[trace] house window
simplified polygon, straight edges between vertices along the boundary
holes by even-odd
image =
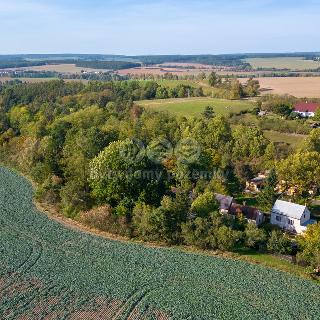
[[[281,216],[276,215],[278,216],[276,216],[276,221],[281,222]]]
[[[288,219],[288,224],[290,225],[294,225],[294,221],[290,219]]]

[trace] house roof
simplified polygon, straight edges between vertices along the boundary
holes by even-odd
[[[301,219],[301,218],[305,211],[306,207],[306,206],[301,205],[285,201],[279,200],[277,200],[274,205],[273,209],[271,210],[276,213],[278,213],[277,212],[283,215],[296,219]]]
[[[244,214],[245,217],[249,220],[257,220],[257,216],[258,217],[260,212],[259,209],[255,208],[256,207],[245,206],[234,203],[233,203],[230,209],[230,214],[237,216],[240,212]]]
[[[294,110],[300,112],[307,112],[305,111],[311,112],[315,112],[319,107],[320,109],[320,104],[309,102],[299,102],[301,103],[297,103],[294,107]]]
[[[222,210],[229,210],[230,207],[233,201],[233,197],[228,196],[219,194],[215,194],[215,197],[217,201],[219,204],[219,209]]]
[[[256,183],[262,183],[267,179],[263,177],[256,177],[250,180],[252,181],[249,182]]]

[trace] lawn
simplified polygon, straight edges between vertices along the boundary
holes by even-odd
[[[305,135],[296,134],[292,134],[284,133],[276,131],[266,131],[268,130],[264,131],[264,134],[266,138],[273,142],[281,142],[286,143],[290,145],[295,148],[298,148],[299,146],[303,141],[306,137]]]
[[[187,98],[169,99],[149,100],[139,101],[136,103],[146,108],[147,108],[159,111],[168,111],[181,116],[198,116],[204,111],[206,106],[212,106],[215,113],[225,115],[232,113],[238,113],[242,111],[248,110],[252,110],[256,104],[254,102],[247,100],[232,100],[218,99],[206,97],[202,97],[200,98]]]
[[[305,274],[305,269],[302,267],[294,264],[287,260],[283,259],[280,257],[268,254],[262,253],[260,253],[255,250],[247,248],[243,248],[237,252],[240,256],[241,258],[246,260],[250,262],[257,263],[265,266],[274,268],[282,270],[293,274],[300,275]]]
[[[278,57],[274,58],[253,58],[245,59],[245,61],[249,63],[254,69],[261,68],[289,69],[296,71],[302,71],[307,70],[316,69],[320,67],[320,62],[315,61],[311,60],[306,60],[301,57]]]
[[[32,202],[33,191],[29,183],[22,177],[4,168],[0,169],[0,319],[153,319],[165,320],[174,319],[286,319],[318,319],[320,305],[320,286],[310,281],[276,270],[234,259],[183,252],[175,249],[148,247],[141,244],[115,241],[102,238],[64,226],[37,211]]]

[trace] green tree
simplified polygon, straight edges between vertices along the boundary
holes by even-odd
[[[264,136],[263,132],[261,130],[254,128],[241,125],[240,126],[236,126],[233,130],[232,134],[234,142],[233,151],[233,155],[234,159],[250,161],[251,160],[263,156],[265,151],[268,144],[268,140]]]
[[[220,76],[215,73],[216,72],[211,72],[208,78],[209,85],[212,87],[215,87],[221,84],[221,80]]]
[[[210,219],[199,217],[195,219],[187,222],[187,223],[182,224],[182,236],[185,244],[189,245],[193,245],[198,247],[202,249],[208,249],[211,247],[210,244],[209,233],[210,235],[210,229],[212,228],[212,224],[210,220]]]
[[[251,248],[258,248],[260,244],[261,245],[264,244],[267,238],[266,234],[264,230],[259,228],[254,224],[253,223],[249,223],[246,225],[245,232],[245,245]]]
[[[137,200],[145,185],[145,181],[142,180],[141,171],[142,170],[147,168],[146,161],[140,158],[138,146],[132,141],[128,139],[126,140],[113,142],[107,147],[96,157],[90,162],[90,182],[92,190],[92,196],[101,204],[107,203],[116,206],[125,197],[129,197],[132,201]]]
[[[156,241],[161,239],[161,233],[163,222],[163,216],[158,214],[156,209],[144,203],[138,202],[135,206],[133,210],[133,224],[136,235],[144,240],[152,241]]]
[[[199,217],[186,223],[182,224],[182,236],[186,244],[193,245],[197,246],[204,249],[212,249],[216,250],[229,251],[234,249],[242,237],[242,233],[240,231],[234,230],[231,227],[224,224],[222,217],[217,214],[218,213],[214,213],[209,216],[210,217],[204,218]]]
[[[207,191],[206,192],[198,196],[193,202],[191,206],[191,210],[198,216],[201,217],[205,217],[209,216],[210,213],[217,211],[219,207],[217,201],[216,201],[214,193]]]
[[[177,243],[181,243],[181,228],[182,224],[186,222],[189,210],[190,210],[190,201],[189,197],[187,193],[183,191],[178,191],[175,198],[164,196],[160,207],[156,209],[156,214],[161,217],[162,225],[159,230],[163,236],[163,240],[171,244]]]
[[[242,233],[239,231],[234,230],[230,227],[223,225],[214,232],[214,234],[216,238],[217,248],[223,251],[230,251],[235,249],[236,245],[242,237]]]
[[[257,96],[260,92],[260,85],[258,80],[254,80],[253,78],[250,78],[246,83],[244,87],[244,92],[246,96],[253,97]]]
[[[292,253],[291,252],[291,238],[279,230],[273,230],[268,241],[267,246],[268,250],[273,253],[286,254]]]
[[[311,225],[308,226],[306,232],[302,235],[304,236],[299,236],[298,241],[299,246],[302,251],[299,255],[299,258],[305,261],[313,267],[316,268],[320,268],[320,224],[318,221],[318,223]]]
[[[215,115],[214,110],[212,106],[206,106],[205,109],[202,114],[204,118],[208,119],[212,119],[214,116]]]
[[[314,120],[319,121],[320,121],[320,108],[317,108],[315,114]]]
[[[259,204],[259,207],[267,212],[271,210],[274,203],[277,197],[277,194],[275,190],[277,185],[277,175],[275,169],[272,169],[267,177],[265,185],[263,189],[259,194],[257,200]]]
[[[304,141],[301,147],[301,150],[305,150],[311,152],[320,152],[320,129],[313,129],[308,136]]]
[[[230,93],[230,99],[236,100],[241,98],[244,95],[243,88],[242,84],[236,79],[232,79],[230,83],[230,89],[229,87]]]
[[[91,203],[89,183],[89,163],[112,139],[108,142],[108,136],[103,134],[98,128],[93,127],[89,129],[80,129],[79,131],[71,130],[68,132],[62,152],[62,158],[60,162],[63,167],[64,175],[66,181],[60,193],[63,207],[67,209],[68,211],[73,210],[77,211],[82,209],[86,209]]]
[[[158,87],[157,90],[156,95],[156,99],[166,99],[170,96],[169,95],[167,88],[163,87]]]
[[[296,153],[281,161],[278,166],[278,172],[279,180],[284,180],[288,187],[297,186],[297,196],[308,197],[309,195],[309,190],[311,190],[316,186],[320,186],[320,153],[316,152],[308,152],[300,151]]]

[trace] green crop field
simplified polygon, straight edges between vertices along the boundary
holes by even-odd
[[[261,68],[289,69],[292,70],[301,71],[320,68],[320,62],[311,60],[305,60],[304,58],[294,57],[278,57],[274,58],[253,58],[245,59],[245,61],[249,63],[254,69]]]
[[[204,111],[206,106],[212,106],[215,113],[224,115],[232,113],[238,113],[245,110],[250,110],[254,108],[255,104],[254,102],[246,100],[232,100],[218,99],[206,97],[204,98],[188,98],[168,99],[150,100],[138,101],[137,104],[141,105],[141,106],[159,111],[167,111],[183,116],[195,116],[199,115]]]
[[[320,301],[320,286],[310,281],[281,272],[241,261],[186,253],[173,249],[148,248],[143,245],[109,240],[68,228],[38,212],[32,202],[33,189],[24,178],[4,168],[0,169],[0,319],[135,319],[278,319],[319,319]]]

